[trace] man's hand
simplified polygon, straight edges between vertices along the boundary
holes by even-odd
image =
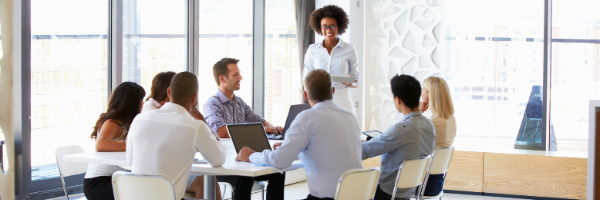
[[[282,142],[278,142],[273,145],[273,150],[275,150],[280,146],[282,145]]]
[[[250,162],[249,157],[252,154],[256,152],[246,146],[242,148],[238,154],[235,159],[237,161]]]
[[[280,126],[268,126],[264,128],[266,129],[265,130],[267,134],[271,134],[278,135],[282,134],[283,128]]]
[[[422,112],[424,112],[428,110],[428,108],[429,104],[424,102],[419,102],[419,110]]]

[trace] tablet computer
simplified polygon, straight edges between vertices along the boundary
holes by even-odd
[[[270,144],[268,140],[262,123],[249,123],[245,124],[233,124],[225,125],[228,131],[231,139],[234,145],[237,154],[243,147],[247,146],[256,152],[261,152],[266,149],[271,150]]]
[[[344,82],[349,83],[353,83],[357,80],[356,79],[355,77],[345,76],[331,76],[333,81],[333,82],[346,83]]]
[[[378,136],[382,134],[380,131],[376,130],[372,130],[368,131],[362,132],[363,134],[368,136],[372,138],[378,137]]]

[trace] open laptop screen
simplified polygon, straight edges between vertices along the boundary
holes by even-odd
[[[268,140],[262,123],[249,123],[247,124],[236,124],[226,125],[229,133],[237,153],[245,146],[247,146],[253,150],[257,152],[261,152],[266,149],[272,150],[270,144]]]

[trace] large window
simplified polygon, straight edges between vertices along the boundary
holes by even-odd
[[[108,61],[107,57],[108,1],[104,0],[71,0],[67,1],[45,0],[31,0],[31,153],[32,181],[40,180],[59,176],[55,162],[54,150],[58,147],[70,145],[80,145],[87,151],[93,151],[93,142],[90,138],[94,124],[100,114],[106,109],[107,101],[107,71]]]
[[[553,35],[551,71],[551,117],[551,122],[556,136],[558,151],[571,151],[588,152],[588,123],[589,100],[600,100],[600,77],[599,59],[600,53],[599,49],[600,39],[600,15],[596,8],[600,7],[600,2],[591,0],[579,1],[553,0]]]
[[[264,102],[265,100],[265,108],[264,117],[273,124],[283,126],[285,122],[290,105],[302,103],[301,80],[301,70],[299,65],[296,32],[294,4],[294,0],[283,0],[279,1],[267,1],[266,5],[265,18],[265,91]]]
[[[243,99],[248,105],[252,105],[253,77],[252,53],[253,7],[253,0],[224,0],[222,1],[200,1],[199,40],[199,83],[200,85],[199,102],[201,106],[212,96],[216,93],[218,88],[213,75],[213,67],[216,62],[225,57],[235,58],[241,60],[238,64],[242,75],[241,88],[235,94]]]
[[[182,0],[173,1],[151,0],[123,0],[123,67],[122,71],[123,75],[123,81],[128,81],[135,82],[143,86],[149,96],[152,79],[158,73],[168,71],[180,72],[186,70],[186,18],[186,1]]]
[[[471,147],[490,147],[510,149],[517,148],[532,148],[522,144],[523,137],[517,137],[524,132],[536,136],[527,141],[534,146],[542,147],[541,96],[540,92],[543,86],[543,64],[544,0],[521,1],[517,0],[500,1],[492,0],[447,0],[446,5],[446,66],[445,77],[450,87],[454,103],[456,121],[458,128],[454,146]]]

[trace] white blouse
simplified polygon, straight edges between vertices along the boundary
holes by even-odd
[[[344,42],[341,38],[338,37],[338,43],[332,50],[330,55],[327,50],[323,45],[323,41],[310,45],[305,55],[304,62],[303,79],[312,69],[323,69],[330,73],[330,75],[341,76],[347,76],[351,75],[359,81],[359,71],[357,54],[355,48],[352,44]],[[334,83],[333,85],[337,90],[346,88],[346,86],[340,83]]]

